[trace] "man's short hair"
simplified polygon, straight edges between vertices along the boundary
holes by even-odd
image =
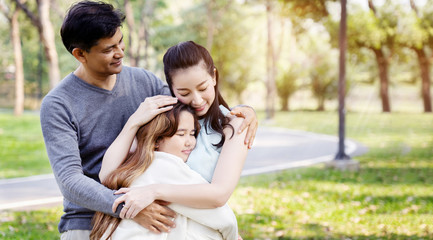
[[[67,50],[71,53],[74,48],[79,48],[88,52],[90,51],[91,47],[97,45],[99,40],[103,38],[111,38],[116,32],[118,27],[122,26],[125,16],[123,13],[116,9],[110,4],[102,2],[89,1],[85,0],[77,3],[71,6],[65,17],[60,31],[63,43]]]

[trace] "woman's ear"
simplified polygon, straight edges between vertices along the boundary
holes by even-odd
[[[79,48],[75,48],[72,50],[72,54],[79,62],[84,63],[86,62],[86,58],[85,55],[84,50],[83,50]]]

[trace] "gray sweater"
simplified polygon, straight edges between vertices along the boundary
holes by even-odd
[[[157,95],[170,95],[169,89],[159,78],[144,69],[134,68],[123,66],[122,72],[117,75],[117,80],[114,88],[110,91],[96,87],[85,82],[72,73],[65,77],[58,86],[47,94],[42,103],[40,114],[41,125],[48,156],[57,182],[64,197],[64,214],[61,218],[59,225],[59,232],[80,229],[91,230],[91,220],[96,210],[118,217],[118,213],[113,213],[111,209],[113,202],[118,196],[114,195],[114,191],[101,185],[98,177],[104,153],[120,132],[128,119],[146,97]]]

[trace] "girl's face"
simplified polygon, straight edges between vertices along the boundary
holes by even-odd
[[[176,133],[171,137],[165,137],[161,140],[157,142],[156,150],[159,151],[169,153],[179,157],[185,162],[186,162],[189,155],[194,148],[196,143],[196,139],[194,135],[196,130],[194,124],[194,119],[192,114],[186,111],[181,111],[179,118],[179,125]]]
[[[201,63],[194,66],[176,71],[172,78],[172,89],[176,97],[183,103],[189,105],[195,109],[197,116],[202,117],[207,113],[215,98],[215,91],[216,79],[209,74]]]

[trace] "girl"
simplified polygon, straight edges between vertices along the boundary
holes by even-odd
[[[157,116],[151,121],[139,129],[137,133],[137,150],[128,157],[117,170],[110,173],[104,180],[103,184],[110,188],[117,189],[121,187],[130,187],[148,185],[154,183],[177,184],[195,184],[206,183],[205,179],[188,167],[185,163],[196,142],[196,138],[200,127],[194,112],[189,106],[182,104],[176,104],[173,109]],[[226,205],[220,208],[212,209],[194,209],[171,203],[170,208],[180,214],[176,219],[176,227],[170,233],[156,234],[149,231],[132,220],[127,219],[121,220],[102,213],[96,213],[94,220],[94,228],[90,239],[126,239],[130,240],[137,239],[237,239],[237,227],[236,218],[230,208]]]
[[[170,48],[164,56],[164,70],[167,82],[172,93],[181,102],[191,106],[200,120],[201,129],[197,138],[197,146],[191,154],[187,163],[190,167],[204,177],[211,184],[194,184],[184,185],[154,184],[143,187],[123,188],[115,193],[126,193],[113,203],[113,213],[121,202],[125,202],[120,214],[121,218],[134,218],[142,209],[155,200],[161,200],[196,208],[214,208],[224,206],[237,185],[247,154],[248,146],[243,143],[246,136],[245,131],[240,132],[242,122],[242,118],[229,119],[226,115],[228,107],[218,91],[218,72],[209,53],[204,47],[190,41],[181,43]],[[122,131],[107,151],[104,157],[100,174],[101,181],[123,161],[129,150],[134,138],[126,131]]]

